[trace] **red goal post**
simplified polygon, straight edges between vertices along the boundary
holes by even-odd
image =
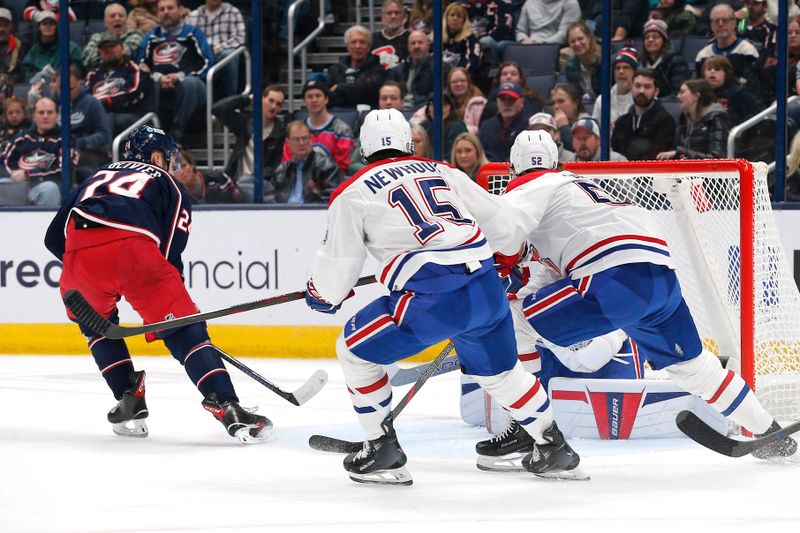
[[[768,192],[766,164],[738,160],[705,160],[565,163],[564,168],[596,182],[620,201],[637,204],[651,212],[660,223],[678,265],[677,270],[685,298],[691,309],[705,346],[713,352],[731,358],[731,364],[756,391],[763,405],[782,422],[800,419],[800,297],[779,238]],[[501,194],[509,181],[508,163],[489,163],[481,168],[475,181],[492,193]]]

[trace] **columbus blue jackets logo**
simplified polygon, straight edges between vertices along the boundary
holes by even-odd
[[[162,43],[156,46],[153,52],[153,61],[155,65],[163,65],[172,64],[177,65],[186,51],[186,47],[175,41],[171,41]]]
[[[93,95],[98,99],[107,97],[111,97],[119,93],[124,88],[126,81],[122,78],[108,78],[95,85],[92,89]]]
[[[79,125],[83,122],[85,118],[85,114],[81,111],[73,111],[70,116],[70,121],[71,125],[75,126]]]
[[[44,170],[50,168],[56,159],[56,155],[54,154],[39,150],[35,150],[26,154],[19,159],[19,168],[27,171],[38,170]]]

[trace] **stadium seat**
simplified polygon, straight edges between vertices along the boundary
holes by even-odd
[[[686,35],[682,44],[681,53],[688,63],[693,71],[697,53],[709,43],[709,39],[703,36]]]
[[[555,76],[552,74],[547,74],[543,75],[526,76],[527,86],[536,91],[543,99],[548,100],[549,98],[550,92],[555,83]]]
[[[680,104],[677,99],[671,98],[664,99],[658,99],[664,107],[667,112],[669,112],[675,121],[676,124],[678,124],[680,120],[682,112],[680,108]]]
[[[526,75],[537,75],[552,74],[556,72],[558,68],[558,63],[559,51],[561,47],[559,44],[523,44],[515,43],[507,46],[504,51],[503,57],[504,61],[514,61],[518,63]]]

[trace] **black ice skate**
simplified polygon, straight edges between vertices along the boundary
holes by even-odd
[[[534,439],[521,427],[517,421],[512,419],[510,424],[504,431],[490,439],[478,442],[475,448],[478,455],[477,462],[477,468],[481,470],[490,471],[517,472],[526,471],[522,464],[522,459],[533,451]]]
[[[589,476],[579,468],[580,457],[568,444],[554,422],[542,435],[548,444],[535,443],[533,451],[522,459],[522,464],[525,469],[539,477],[570,480],[588,480]]]
[[[238,438],[240,442],[247,444],[265,442],[269,437],[273,428],[271,421],[263,416],[255,414],[255,409],[246,409],[240,406],[237,401],[231,400],[220,403],[217,398],[215,393],[211,393],[202,401],[202,406],[224,425],[229,435]]]
[[[361,450],[356,453],[350,454],[344,459],[344,467],[349,473],[352,480],[361,483],[410,485],[414,482],[405,465],[408,459],[400,446],[391,423],[383,426],[386,433],[377,439],[365,441]]]
[[[752,455],[757,458],[767,460],[772,460],[792,456],[797,450],[797,442],[791,437],[787,436],[783,440],[766,445],[753,451]],[[771,426],[766,433],[772,433],[780,430],[781,426],[774,420]],[[764,435],[756,435],[758,438]]]
[[[145,400],[145,371],[131,372],[130,385],[123,393],[122,397],[114,408],[109,411],[107,418],[110,423],[115,434],[125,436],[143,438],[148,436],[148,429],[146,423],[146,419],[148,415],[148,410]]]

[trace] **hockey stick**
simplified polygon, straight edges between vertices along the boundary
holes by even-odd
[[[219,353],[222,358],[245,374],[296,406],[302,405],[318,393],[327,382],[328,376],[324,370],[317,370],[306,382],[293,392],[287,392],[260,375],[246,365],[217,347],[212,345]]]
[[[382,425],[390,425],[393,420],[397,418],[402,411],[428,379],[434,374],[436,370],[441,364],[455,348],[453,342],[449,342],[442,351],[427,367],[424,372],[395,407],[387,416]],[[322,435],[312,435],[309,439],[309,446],[315,450],[339,453],[355,453],[362,449],[363,442],[355,442]]]
[[[401,386],[412,383],[418,379],[433,362],[425,363],[409,368],[398,368],[391,377],[390,381],[392,386]],[[442,361],[435,370],[431,376],[432,377],[460,369],[460,365],[457,356],[449,356]]]
[[[193,314],[187,316],[139,326],[127,327],[118,325],[108,320],[95,310],[77,290],[71,289],[65,292],[63,300],[67,308],[75,315],[79,322],[98,334],[110,339],[116,339],[186,326],[191,324],[238,313],[295,301],[305,299],[305,290],[297,291],[277,296],[235,305],[229,307],[207,312]],[[376,281],[374,276],[367,276],[359,279],[355,285],[356,287],[372,283]]]
[[[751,440],[736,440],[721,434],[714,430],[693,413],[689,411],[681,411],[676,418],[677,427],[686,435],[699,444],[718,453],[731,457],[741,457],[749,454],[763,446],[782,441],[787,436],[800,430],[800,421],[789,425],[779,430]]]

